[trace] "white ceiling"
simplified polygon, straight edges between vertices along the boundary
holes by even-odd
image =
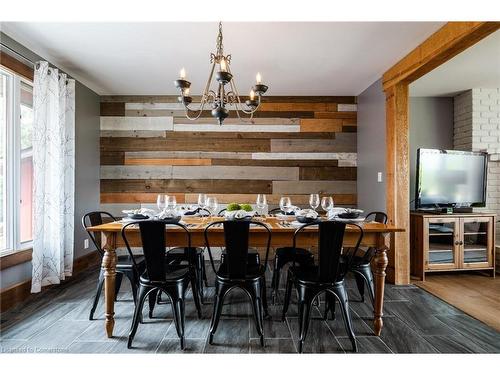
[[[500,31],[497,31],[435,69],[410,85],[410,96],[454,96],[459,93],[468,89],[475,88],[500,88]]]
[[[246,93],[254,82],[257,71],[262,74],[263,82],[269,85],[268,95],[358,95],[381,76],[386,70],[444,24],[440,22],[329,22],[322,23],[261,22],[228,22],[223,24],[225,52],[232,54],[231,68],[241,93]],[[3,32],[61,68],[99,94],[104,95],[163,95],[178,94],[172,83],[178,76],[180,68],[184,66],[192,85],[192,94],[199,94],[208,76],[210,53],[214,51],[218,23],[55,23],[9,22],[2,24]]]

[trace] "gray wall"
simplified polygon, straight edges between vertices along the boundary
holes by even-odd
[[[97,209],[99,205],[99,197],[100,189],[99,172],[100,158],[99,154],[100,96],[80,83],[76,81],[75,114],[75,259],[89,252],[92,248],[83,250],[83,242],[85,234],[81,227],[80,220],[82,214],[87,211]],[[31,264],[28,262],[0,271],[0,288],[3,289],[31,278]],[[0,32],[1,42],[34,62],[43,59],[5,34]]]
[[[383,93],[381,79],[373,84],[358,96],[358,131],[357,144],[358,156],[357,183],[358,207],[366,211],[386,211],[385,183],[386,143],[385,120],[385,94]],[[382,171],[382,182],[377,182],[377,173]]]
[[[453,129],[454,125],[453,116],[453,98],[441,97],[411,97],[409,102],[410,128],[410,200],[415,199],[416,160],[417,150],[419,148],[453,149]],[[410,206],[413,210],[415,204],[412,202]]]

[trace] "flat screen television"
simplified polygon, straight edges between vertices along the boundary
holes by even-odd
[[[470,152],[451,150],[428,149],[420,148],[417,152],[417,164],[416,171],[415,208],[448,207],[484,207],[486,202],[487,164],[487,153],[479,152]]]

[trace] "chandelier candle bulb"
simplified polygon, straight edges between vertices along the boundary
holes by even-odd
[[[253,109],[258,106],[258,103],[255,99],[255,94],[254,90],[251,90],[250,92],[249,99],[245,103],[247,106]]]
[[[256,76],[256,82],[257,84],[261,84],[262,82],[262,78],[260,73],[258,72]]]
[[[222,72],[227,72],[227,68],[226,61],[223,57],[220,62],[220,67]]]
[[[183,67],[180,71],[180,78],[181,80],[185,80],[186,76],[186,72],[184,68]]]

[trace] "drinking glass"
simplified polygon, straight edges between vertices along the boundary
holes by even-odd
[[[214,197],[207,197],[206,203],[206,207],[210,212],[210,216],[212,216],[216,214],[216,211],[218,207],[218,203],[216,198]]]
[[[256,205],[260,212],[259,213],[259,214],[263,214],[263,211],[267,204],[267,199],[265,194],[258,194],[256,201]]]
[[[162,211],[163,212],[166,207],[166,195],[160,194],[157,197],[157,206],[161,214]]]
[[[333,208],[334,206],[333,198],[331,197],[323,197],[321,200],[321,206],[324,211],[327,212]]]
[[[281,197],[279,205],[280,205],[280,209],[285,213],[289,213],[290,210],[292,205],[291,200],[289,197]]]
[[[310,194],[309,203],[312,209],[316,211],[316,210],[320,204],[320,199],[319,194]]]
[[[170,210],[174,210],[175,209],[177,204],[176,199],[176,197],[174,196],[167,195],[166,198],[166,208]]]

